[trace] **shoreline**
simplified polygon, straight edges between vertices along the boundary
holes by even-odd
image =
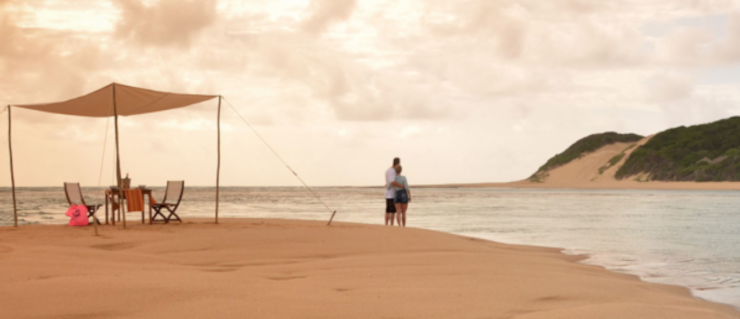
[[[674,182],[652,181],[647,182],[627,181],[607,181],[585,182],[567,183],[569,182],[531,182],[527,180],[522,181],[504,182],[462,183],[430,184],[412,185],[411,188],[490,188],[517,189],[578,189],[609,190],[708,190],[740,190],[740,182]],[[311,186],[311,188],[318,189],[327,189],[331,188],[348,189],[383,189],[383,186]],[[302,186],[221,186],[220,189],[239,188],[305,188]],[[19,186],[16,190],[23,190],[43,188],[58,189],[62,189],[62,186]],[[10,187],[8,186],[0,187],[0,192],[10,192]],[[107,186],[88,186],[82,188],[107,188]],[[200,188],[215,188],[215,186],[189,186]],[[149,186],[155,188],[165,188],[165,184],[161,186]]]
[[[581,260],[575,261],[577,262],[601,268],[612,273],[629,275],[630,276],[634,276],[636,279],[649,284],[654,284],[681,288],[686,290],[687,292],[692,298],[714,304],[730,307],[737,311],[740,319],[740,306],[736,306],[731,304],[712,300],[705,298],[699,296],[694,294],[695,290],[686,286],[681,285],[677,284],[670,284],[655,282],[648,281],[644,279],[638,274],[626,271],[622,271],[610,269],[606,266],[600,265],[598,262],[588,263],[588,259],[592,258],[591,254],[587,253],[577,253],[571,254],[564,252],[568,249],[563,249],[561,253],[572,256],[581,256],[585,257]]]
[[[189,219],[182,225],[143,225],[132,223],[129,230],[108,226],[100,227],[101,237],[92,237],[92,228],[72,228],[62,225],[29,225],[18,229],[0,227],[0,291],[11,297],[0,301],[3,309],[11,309],[11,317],[31,316],[26,311],[33,311],[35,315],[91,315],[96,318],[131,316],[146,318],[164,318],[185,314],[189,317],[219,317],[217,313],[198,314],[190,303],[212,310],[214,306],[234,314],[255,314],[255,303],[265,310],[261,315],[280,318],[300,318],[309,313],[316,317],[390,316],[451,318],[497,316],[531,318],[619,318],[628,312],[634,318],[650,318],[662,315],[678,318],[740,318],[737,308],[697,298],[688,288],[643,282],[638,276],[608,270],[604,267],[580,263],[589,255],[570,255],[557,248],[507,244],[430,230],[345,223],[327,228],[323,222],[275,219],[223,219],[219,226],[206,219]],[[178,302],[172,306],[146,306],[138,312],[129,307],[148,294],[147,289],[172,294]],[[80,295],[70,296],[69,289],[84,294],[93,287],[100,292],[88,297],[98,301],[91,307],[80,307]],[[41,309],[21,305],[53,296],[53,302]],[[200,301],[201,294],[215,288],[219,298],[210,297]],[[384,244],[403,242],[404,246],[384,248]],[[388,303],[394,297],[406,298],[404,303]],[[236,294],[251,307],[231,300]],[[79,265],[94,265],[98,267],[68,269]],[[235,282],[244,283],[247,290],[234,286]],[[293,305],[290,310],[280,306],[286,303]]]
[[[645,182],[628,181],[608,182],[578,183],[543,183],[531,182],[526,181],[494,183],[473,183],[451,184],[425,185],[414,186],[411,188],[497,188],[520,189],[567,189],[590,190],[685,190],[714,191],[725,190],[729,191],[736,190],[740,190],[740,182],[661,182],[657,181]]]
[[[698,296],[694,294],[694,289],[678,284],[669,284],[657,282],[653,282],[643,279],[640,274],[633,272],[611,269],[597,262],[589,262],[589,259],[593,258],[596,253],[578,252],[569,253],[567,248],[552,246],[547,246],[524,244],[502,242],[484,238],[472,236],[462,235],[451,233],[441,232],[443,233],[456,236],[474,238],[500,244],[505,245],[539,248],[556,250],[561,254],[565,256],[572,257],[571,262],[596,267],[602,269],[611,273],[616,274],[631,276],[640,281],[649,284],[673,287],[685,289],[689,296],[695,299],[719,305],[730,307],[738,312],[738,318],[740,318],[740,306],[736,306],[731,304],[712,300]]]

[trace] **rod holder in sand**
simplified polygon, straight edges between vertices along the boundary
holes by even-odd
[[[330,225],[336,213],[336,209],[335,212],[334,210],[329,221],[327,224],[327,226],[331,226]]]

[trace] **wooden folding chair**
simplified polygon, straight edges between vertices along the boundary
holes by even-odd
[[[174,218],[180,222],[183,222],[176,213],[176,211],[181,201],[184,191],[184,181],[168,181],[164,199],[163,199],[162,203],[156,203],[153,199],[150,205],[155,212],[152,218],[152,222],[157,221],[157,216],[161,216],[164,223],[167,223]],[[163,210],[170,214],[167,216],[163,215]]]
[[[108,220],[109,204],[110,202],[111,216],[111,222],[114,226],[115,225],[116,219],[116,213],[119,212],[120,208],[120,204],[116,200],[117,196],[110,189],[106,189],[105,192],[106,202],[105,200],[106,212],[106,224],[108,224]]]
[[[94,214],[103,204],[87,205],[81,192],[81,188],[79,183],[64,183],[65,194],[67,198],[69,205],[77,205],[81,204],[86,206],[88,210],[88,219],[93,216],[94,222],[101,223],[95,216],[94,218]]]

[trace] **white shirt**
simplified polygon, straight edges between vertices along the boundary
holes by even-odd
[[[393,199],[395,196],[395,192],[392,187],[389,189],[386,187],[396,180],[396,171],[394,167],[390,167],[386,172],[385,175],[386,183],[385,198],[388,199]]]

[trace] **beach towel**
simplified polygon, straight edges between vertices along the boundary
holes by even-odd
[[[70,217],[69,226],[86,226],[89,224],[88,217],[88,210],[86,206],[81,204],[79,205],[71,205],[65,215]]]
[[[127,202],[127,206],[128,212],[139,212],[139,211],[143,212],[144,208],[143,195],[141,189],[126,189],[125,191]]]

